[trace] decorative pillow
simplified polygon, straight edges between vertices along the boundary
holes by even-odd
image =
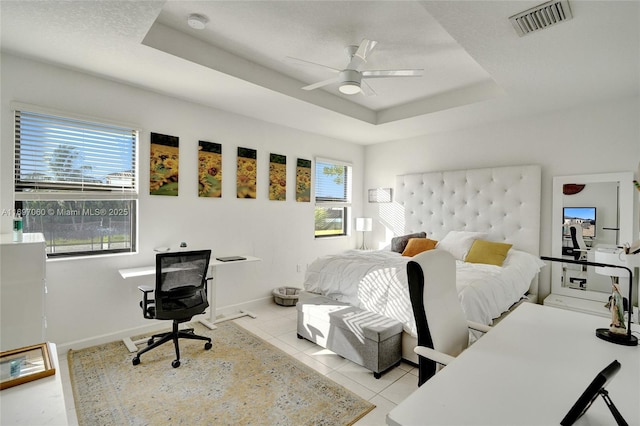
[[[391,243],[391,250],[398,253],[402,253],[406,247],[406,246],[411,238],[426,238],[426,232],[418,232],[420,233],[409,234],[402,236],[392,238]]]
[[[465,259],[474,241],[478,239],[483,239],[487,237],[487,233],[482,232],[460,231],[450,231],[443,239],[438,242],[436,248],[445,250],[451,253],[456,259],[461,260]]]
[[[434,249],[436,247],[437,241],[426,238],[411,238],[408,242],[405,249],[402,253],[402,256],[412,257],[422,252]]]
[[[498,266],[502,266],[512,245],[506,243],[494,242],[477,239],[473,243],[465,260],[466,262],[475,263],[489,264]]]

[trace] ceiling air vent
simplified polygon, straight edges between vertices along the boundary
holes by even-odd
[[[512,16],[509,19],[518,34],[522,36],[535,32],[565,21],[572,18],[572,14],[569,5],[568,0],[557,0],[547,2]]]

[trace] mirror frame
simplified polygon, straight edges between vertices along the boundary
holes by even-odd
[[[619,219],[619,227],[618,240],[619,244],[630,243],[634,242],[634,202],[635,198],[633,181],[634,177],[632,172],[563,176],[557,176],[553,178],[552,203],[552,224],[551,251],[553,257],[562,258],[562,230],[563,184],[581,184],[614,182],[618,183],[619,193],[618,203]],[[584,299],[606,302],[611,294],[593,291],[573,289],[561,286],[562,264],[553,261],[551,273],[551,293]]]

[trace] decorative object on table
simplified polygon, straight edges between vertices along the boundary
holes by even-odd
[[[626,330],[625,334],[614,333],[608,328],[600,328],[596,329],[596,336],[601,339],[614,343],[626,346],[638,346],[638,338],[632,334],[631,328],[632,318],[632,303],[629,303],[629,309]],[[604,268],[614,268],[623,269],[628,272],[629,282],[629,286],[628,301],[632,301],[633,279],[633,272],[629,267],[625,266],[587,261],[578,261],[570,259],[541,256],[540,259],[548,261],[570,263],[587,266],[592,266]]]
[[[233,322],[218,323],[216,330],[210,330],[198,323],[192,323],[196,333],[211,336],[214,346],[208,351],[202,351],[200,344],[184,345],[184,368],[167,371],[166,364],[174,357],[173,348],[166,345],[148,353],[145,362],[135,368],[129,364],[132,357],[120,341],[68,352],[69,368],[77,416],[79,425],[106,424],[118,425],[141,424],[243,424],[266,425],[284,424],[301,425],[322,424],[341,425],[352,424],[372,410],[375,406]]]
[[[286,201],[286,156],[272,153],[270,154],[269,175],[269,199],[276,201]]]
[[[13,220],[13,242],[22,242],[23,238],[23,220],[19,213]]]
[[[204,141],[199,141],[198,164],[199,164],[198,179],[198,193],[199,197],[204,197],[221,198],[222,194],[222,144]]]
[[[372,229],[372,218],[356,218],[356,222],[355,227],[356,231],[362,232],[362,243],[359,249],[363,250],[367,250],[365,242],[365,232],[370,232]]]
[[[292,287],[279,287],[274,289],[272,293],[274,298],[274,302],[279,305],[284,306],[295,306],[299,298],[300,288]]]
[[[388,203],[392,201],[392,188],[377,188],[373,189],[368,189],[368,199],[369,203]]]
[[[242,198],[255,199],[257,191],[257,151],[253,149],[238,147],[237,154],[237,198]]]
[[[297,158],[296,175],[296,202],[310,202],[311,196],[311,161],[309,160]]]
[[[626,328],[624,322],[624,303],[623,298],[620,292],[620,288],[618,283],[614,282],[612,284],[612,293],[607,304],[605,306],[611,311],[611,322],[609,330],[612,333],[624,335],[626,334]]]
[[[47,342],[35,345],[29,346],[0,353],[0,389],[4,389],[18,385],[55,374],[55,369],[52,363]]]
[[[155,133],[151,132],[150,160],[150,195],[155,195],[178,196],[179,182],[179,137]]]

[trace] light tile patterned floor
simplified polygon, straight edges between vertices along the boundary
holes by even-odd
[[[257,319],[245,317],[234,320],[239,324],[314,369],[376,405],[375,409],[357,423],[358,426],[370,426],[385,425],[385,418],[387,413],[417,388],[418,373],[416,368],[404,362],[397,367],[387,372],[379,379],[375,379],[371,372],[343,358],[308,341],[298,339],[296,335],[296,323],[297,315],[295,307],[284,307],[271,303],[251,308],[251,312],[257,315]],[[62,376],[69,421],[69,425],[78,425],[74,407],[66,357],[60,355],[60,372]]]

